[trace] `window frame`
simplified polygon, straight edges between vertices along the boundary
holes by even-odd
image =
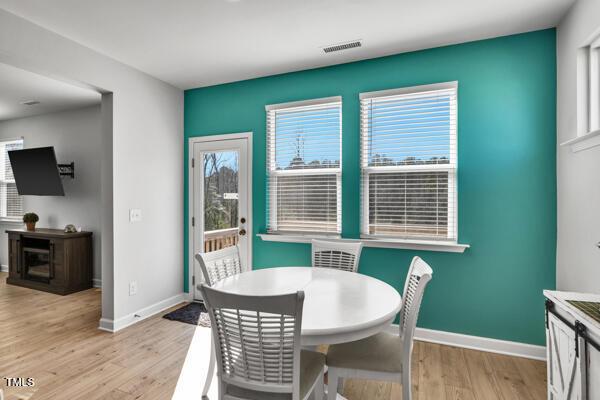
[[[577,131],[578,138],[600,130],[600,33],[596,33],[591,39],[586,42],[587,44],[579,48],[578,52],[577,63],[578,102],[577,109],[578,118],[577,127]]]
[[[5,188],[10,184],[15,184],[16,188],[16,182],[13,178],[12,180],[4,178],[4,174],[0,174],[0,213],[3,209],[6,213],[8,210],[8,205],[7,192]],[[0,221],[7,223],[22,223],[22,219],[24,211],[23,197],[19,195],[21,206],[21,210],[22,214],[18,216],[8,216],[0,214]],[[3,151],[7,144],[21,142],[21,149],[24,149],[24,137],[17,137],[13,138],[0,139],[0,144]],[[7,157],[8,155],[4,150],[3,158],[5,153]],[[6,164],[6,162],[11,162],[8,160],[4,160]],[[11,170],[12,172],[12,165]]]
[[[274,235],[286,235],[290,234],[306,236],[313,236],[317,234],[323,237],[340,238],[342,230],[342,184],[341,180],[342,172],[342,131],[343,104],[341,95],[329,97],[275,104],[265,106],[266,116],[266,163],[267,175],[266,180],[267,186],[266,190],[267,204],[267,233]],[[282,170],[277,170],[276,145],[276,127],[273,131],[269,125],[269,113],[283,110],[298,109],[315,110],[328,107],[332,105],[339,105],[339,166],[335,168],[305,168]],[[277,186],[271,187],[272,177],[285,176],[300,176],[320,175],[336,175],[336,193],[337,199],[336,222],[337,232],[283,230],[278,229],[278,217]]]
[[[457,180],[458,160],[458,81],[446,82],[370,92],[360,93],[359,98],[361,103],[359,120],[360,124],[360,157],[361,189],[360,207],[361,211],[360,220],[360,235],[361,239],[403,241],[428,243],[435,242],[454,244],[458,243],[458,184]],[[364,117],[362,104],[365,100],[411,94],[416,94],[443,90],[454,90],[453,106],[455,123],[450,127],[450,164],[442,164],[405,165],[391,166],[368,166],[368,143],[369,133],[365,131]],[[370,222],[369,205],[369,177],[371,173],[392,172],[402,173],[415,172],[437,172],[444,171],[448,173],[448,235],[444,238],[431,238],[427,237],[374,234],[369,233]]]
[[[590,113],[589,118],[589,125],[588,129],[591,131],[595,131],[600,130],[600,36],[599,34],[590,45],[590,75],[589,88],[590,92],[589,109]]]
[[[600,28],[594,33],[577,49],[576,58],[576,118],[575,137],[560,144],[562,146],[568,146],[574,153],[586,150],[600,145]]]

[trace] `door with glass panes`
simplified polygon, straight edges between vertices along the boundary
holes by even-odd
[[[193,143],[193,161],[192,174],[193,190],[192,219],[194,254],[211,252],[233,246],[238,246],[243,269],[250,269],[250,236],[248,186],[248,177],[251,172],[248,167],[248,137],[232,139],[212,140],[199,139]],[[197,285],[204,280],[198,261],[194,258],[193,278],[194,294],[195,299],[202,299]]]

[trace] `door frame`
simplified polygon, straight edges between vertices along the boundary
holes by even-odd
[[[194,172],[192,166],[192,160],[194,157],[194,144],[208,142],[224,141],[238,139],[247,139],[247,161],[246,166],[248,173],[247,172],[248,199],[247,203],[249,211],[247,217],[248,257],[250,264],[252,264],[253,220],[252,216],[253,212],[252,203],[253,194],[252,181],[253,172],[252,167],[253,150],[252,141],[253,131],[236,133],[189,137],[188,142],[188,218],[187,224],[188,228],[188,297],[192,302],[194,299],[194,286],[193,281],[194,269],[194,227],[192,224],[192,217],[194,217]],[[252,265],[248,265],[249,269],[252,269]]]

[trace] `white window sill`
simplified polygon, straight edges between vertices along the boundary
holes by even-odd
[[[268,241],[294,243],[311,243],[311,239],[324,239],[333,241],[348,242],[362,242],[365,247],[391,248],[402,249],[430,251],[457,253],[462,253],[471,246],[467,244],[461,244],[450,242],[427,241],[411,240],[377,239],[351,239],[335,237],[299,235],[287,234],[256,234],[264,241]]]
[[[570,146],[573,153],[585,150],[596,146],[600,146],[600,130],[596,130],[583,135],[565,142],[561,143],[561,146]]]
[[[9,225],[18,225],[23,226],[24,224],[22,220],[18,219],[18,220],[7,218],[0,218],[0,224]]]

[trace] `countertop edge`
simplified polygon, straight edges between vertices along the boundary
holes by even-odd
[[[545,297],[557,304],[574,318],[585,324],[588,329],[594,332],[594,334],[600,336],[600,323],[591,318],[567,302],[567,300],[574,300],[587,301],[600,302],[600,295],[584,293],[549,290],[544,290],[543,293]]]

